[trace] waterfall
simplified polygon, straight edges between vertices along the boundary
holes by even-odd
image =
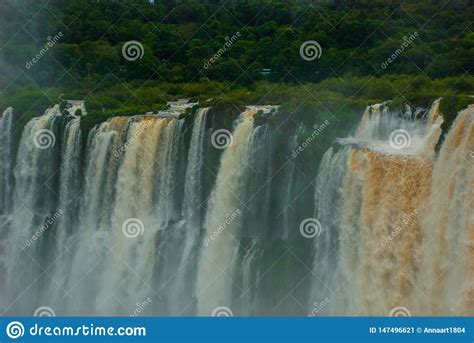
[[[54,106],[46,111],[44,115],[33,119],[25,126],[21,138],[14,170],[15,188],[13,199],[12,221],[5,240],[9,243],[5,248],[6,274],[12,276],[7,279],[6,291],[9,299],[18,299],[17,306],[22,309],[30,307],[32,299],[37,299],[43,280],[44,274],[40,272],[42,268],[47,268],[52,261],[49,260],[49,248],[54,235],[52,231],[57,221],[57,214],[61,209],[57,209],[58,199],[55,191],[58,187],[60,151],[59,143],[62,121],[59,110],[59,106]],[[25,285],[31,286],[24,290]]]
[[[416,290],[414,286],[416,275],[420,267],[419,249],[422,237],[420,226],[423,208],[429,194],[433,162],[432,158],[436,141],[432,137],[440,134],[441,118],[430,121],[416,118],[409,109],[404,113],[392,113],[383,103],[368,108],[364,114],[355,136],[348,139],[340,139],[339,142],[350,145],[340,192],[343,198],[335,213],[339,222],[339,236],[338,277],[338,286],[331,296],[333,299],[329,307],[332,313],[343,314],[386,315],[396,306],[403,306],[406,301]],[[335,214],[325,216],[330,219]]]
[[[70,238],[72,260],[69,266],[64,266],[69,270],[66,285],[62,287],[63,297],[78,299],[73,303],[69,302],[64,310],[76,314],[89,314],[95,307],[95,296],[100,282],[98,273],[101,269],[103,260],[107,253],[105,246],[108,246],[111,209],[113,205],[114,189],[114,183],[116,179],[118,166],[123,150],[123,137],[126,136],[129,119],[125,117],[114,117],[94,128],[90,132],[86,149],[85,183],[83,189],[83,197],[80,205],[79,222],[79,228]]]
[[[209,108],[202,108],[197,111],[191,138],[188,156],[188,164],[186,172],[185,192],[183,210],[183,218],[185,218],[189,226],[196,228],[201,225],[201,208],[203,207],[202,172],[204,142],[206,126],[206,118]]]
[[[282,233],[281,235],[283,239],[287,239],[290,235],[290,230],[295,220],[295,212],[291,202],[294,198],[295,194],[295,182],[294,184],[296,169],[296,160],[294,156],[288,157],[288,159],[284,167],[284,179],[282,193],[282,198],[279,204],[279,208],[282,218]],[[298,135],[303,131],[303,127],[301,124],[290,138],[287,147],[288,153],[294,152],[298,146]]]
[[[48,273],[52,277],[46,283],[40,297],[44,303],[50,302],[51,295],[58,299],[63,296],[62,288],[65,287],[69,271],[72,256],[70,252],[70,238],[77,228],[78,222],[79,207],[82,194],[82,179],[81,168],[82,146],[82,137],[80,127],[80,118],[72,115],[66,118],[67,123],[64,128],[64,134],[61,142],[61,157],[59,175],[59,196],[57,209],[53,216],[55,223],[54,227],[49,228],[50,232],[54,235],[49,246],[49,254],[52,256],[61,256],[61,259],[49,267]],[[57,308],[61,307],[58,303]]]
[[[116,195],[110,231],[107,244],[108,250],[100,283],[100,290],[95,307],[106,313],[121,313],[127,310],[131,313],[138,299],[146,299],[153,295],[150,286],[152,278],[155,258],[154,245],[157,232],[168,220],[167,215],[160,206],[162,202],[171,201],[167,195],[163,201],[164,192],[160,192],[154,199],[154,185],[156,181],[161,187],[170,187],[166,184],[172,179],[168,175],[174,171],[169,151],[176,149],[173,145],[173,136],[175,132],[176,120],[150,118],[131,123],[128,132],[127,145],[117,176]],[[111,289],[115,290],[112,297]]]
[[[170,301],[168,303],[169,313],[182,314],[189,314],[194,312],[194,291],[196,280],[196,271],[198,267],[198,258],[201,228],[202,224],[202,214],[206,204],[203,192],[203,175],[206,123],[207,114],[210,108],[202,108],[197,111],[193,126],[188,155],[185,182],[182,217],[186,224],[181,226],[176,238],[181,241],[180,255],[173,280],[168,287],[173,289],[169,292]]]
[[[12,171],[11,164],[12,166],[12,135],[13,109],[10,107],[5,110],[0,118],[0,131],[3,133],[0,137],[0,209],[0,216],[9,213],[11,205],[12,189],[11,190],[12,179],[11,175]]]
[[[272,162],[270,157],[273,151],[271,130],[268,124],[255,127],[249,145],[248,155],[245,167],[248,168],[246,190],[240,199],[246,204],[243,208],[233,212],[232,218],[241,217],[242,226],[239,256],[236,262],[235,272],[233,277],[237,285],[234,289],[234,308],[236,313],[255,314],[260,311],[258,304],[258,275],[265,272],[267,267],[261,268],[261,260],[266,247],[265,242],[275,233],[267,231],[269,227],[272,189]]]
[[[335,272],[338,267],[339,242],[340,240],[339,233],[341,210],[343,195],[340,188],[341,183],[346,171],[347,149],[342,149],[336,152],[330,147],[323,156],[319,168],[319,172],[316,179],[315,194],[315,207],[314,214],[315,232],[316,238],[314,243],[313,274],[311,298],[310,313],[314,312],[314,302],[320,303],[329,296],[331,289],[336,289],[340,280],[339,275]],[[318,310],[318,315],[322,310]]]
[[[318,142],[300,141],[312,128],[300,122],[291,129],[281,124],[280,115],[269,106],[249,106],[234,121],[206,107],[185,115],[184,111],[196,104],[176,101],[168,110],[129,117],[112,117],[84,133],[81,123],[84,118],[61,113],[57,105],[27,122],[18,141],[13,136],[13,109],[7,109],[0,118],[0,246],[0,264],[5,276],[0,282],[0,304],[3,314],[31,315],[38,306],[49,306],[59,315],[222,315],[388,315],[393,308],[404,307],[413,315],[472,315],[474,287],[473,266],[474,110],[472,106],[460,112],[440,144],[442,117],[439,98],[428,110],[416,109],[392,110],[389,102],[368,106],[352,134],[334,139],[334,144],[320,158]],[[300,154],[302,148],[313,150]]]
[[[422,273],[416,284],[428,299],[424,304],[420,304],[419,313],[431,313],[437,315],[463,315],[470,316],[474,315],[474,275],[473,271],[474,259],[474,147],[474,106],[470,107],[459,114],[452,126],[442,146],[439,156],[433,167],[433,180],[422,223],[422,234],[425,238],[422,245],[423,261]]]
[[[198,311],[199,315],[210,315],[212,311],[220,306],[231,306],[232,296],[232,278],[235,271],[235,261],[238,256],[241,224],[241,219],[238,212],[242,211],[246,205],[242,201],[243,193],[246,187],[248,168],[249,148],[254,128],[254,109],[249,109],[241,114],[239,121],[233,132],[233,143],[227,147],[222,156],[214,190],[211,195],[205,221],[206,231],[199,264],[197,285]]]
[[[438,114],[439,104],[438,99],[424,116],[416,115],[409,109],[404,113],[393,113],[383,104],[369,106],[363,116],[354,136],[337,140],[350,148],[334,154],[331,147],[322,159],[316,184],[316,204],[315,217],[321,221],[321,235],[315,238],[313,297],[329,299],[326,314],[386,315],[396,306],[408,307],[412,314],[441,313],[447,314],[460,313],[456,308],[466,311],[473,282],[465,277],[470,262],[460,256],[468,256],[472,216],[469,208],[472,182],[469,154],[472,149],[472,109],[466,110],[457,117],[437,160],[434,150],[440,135],[441,118]],[[421,303],[429,296],[433,297],[431,309]],[[451,249],[444,248],[448,240],[452,245]],[[443,247],[436,255],[434,263],[432,254]],[[448,269],[451,277],[442,276]],[[393,131],[402,136],[393,138]],[[452,230],[451,236],[446,232]]]
[[[438,116],[439,104],[440,100],[436,100],[428,113],[419,119],[409,108],[403,113],[390,111],[385,103],[369,106],[364,113],[354,136],[338,139],[339,143],[346,145],[350,145],[362,148],[367,148],[373,151],[385,154],[398,155],[426,155],[434,153],[434,148],[439,139],[441,132],[442,117]]]
[[[413,291],[413,285],[415,274],[420,267],[418,262],[419,246],[421,240],[420,223],[421,209],[427,197],[431,179],[432,163],[417,157],[385,155],[370,151],[353,150],[348,155],[348,172],[344,178],[341,192],[345,195],[350,194],[342,203],[340,251],[343,277],[347,278],[357,269],[356,275],[348,283],[347,295],[351,294],[348,304],[362,313],[382,315],[386,314]]]
[[[8,231],[11,219],[12,190],[13,173],[12,166],[12,135],[13,109],[10,107],[5,110],[0,118],[0,129],[1,133],[0,138],[0,251],[5,251],[7,243],[5,237]],[[10,261],[7,260],[5,255],[0,253],[0,268],[4,268]],[[0,280],[0,291],[6,288],[6,280]],[[4,299],[0,299],[0,305],[6,306]]]
[[[62,228],[58,233],[61,237],[60,241],[65,242],[67,237],[76,225],[75,219],[79,211],[79,207],[81,194],[81,167],[82,137],[80,127],[80,118],[71,115],[71,119],[66,125],[62,144],[64,148],[62,154],[60,170],[59,201],[59,208],[65,212],[59,223]]]

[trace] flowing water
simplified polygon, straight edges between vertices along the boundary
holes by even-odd
[[[57,105],[27,123],[20,138],[14,136],[15,111],[9,107],[0,118],[0,265],[4,276],[0,282],[0,305],[4,314],[31,314],[40,306],[49,306],[59,315],[332,315],[388,315],[392,309],[401,307],[413,315],[472,315],[474,306],[474,201],[474,106],[461,111],[437,151],[442,121],[437,100],[429,110],[390,111],[388,103],[368,106],[354,132],[338,138],[324,154],[291,156],[301,145],[301,137],[308,129],[301,123],[289,130],[277,126],[278,109],[270,106],[249,106],[230,124],[211,108],[199,108],[193,116],[183,113],[194,104],[178,100],[166,111],[128,117],[113,117],[85,133],[81,128],[81,117],[61,114]],[[226,147],[214,139],[224,131]]]
[[[0,118],[0,130],[2,134],[0,138],[0,213],[1,216],[8,214],[10,212],[12,192],[12,179],[10,174],[12,162],[12,151],[11,153],[12,145],[11,139],[12,133],[12,115],[13,109],[9,108],[5,110]]]

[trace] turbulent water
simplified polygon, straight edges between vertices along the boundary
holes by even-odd
[[[14,136],[15,110],[8,108],[0,118],[0,264],[4,276],[0,282],[0,303],[3,314],[32,314],[39,306],[47,306],[58,315],[390,315],[473,315],[474,303],[474,167],[474,106],[461,111],[440,146],[442,118],[437,100],[428,111],[406,109],[403,113],[390,111],[387,104],[369,105],[353,133],[339,139],[317,160],[306,161],[307,155],[292,154],[300,147],[302,134],[307,130],[301,123],[289,133],[274,124],[278,108],[250,106],[229,126],[208,108],[201,108],[193,115],[183,115],[187,102],[176,102],[168,112],[127,117],[114,117],[92,128],[87,134],[81,129],[81,117],[61,114],[58,105],[28,122],[19,138]],[[303,165],[313,166],[309,175]]]

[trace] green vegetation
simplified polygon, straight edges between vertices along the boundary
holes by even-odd
[[[30,0],[7,1],[0,3],[0,11],[5,19],[0,32],[0,89],[0,110],[10,105],[27,118],[62,98],[85,99],[88,113],[81,122],[85,130],[113,115],[130,115],[163,109],[167,101],[182,97],[188,97],[214,107],[214,111],[232,117],[248,104],[282,104],[282,116],[313,123],[330,116],[345,123],[350,113],[359,113],[366,104],[392,99],[395,107],[407,102],[417,106],[426,106],[434,99],[445,95],[442,108],[448,119],[443,128],[451,123],[457,110],[469,101],[468,95],[474,94],[474,82],[470,74],[474,62],[474,33],[470,32],[474,7],[470,1],[381,1],[357,0],[310,3],[296,0],[157,1],[153,4],[146,0],[102,1],[79,1],[51,0],[46,4]],[[300,45],[307,40],[316,40],[322,47],[322,58],[309,62],[300,57]],[[124,42],[137,40],[144,46],[143,57],[135,61],[126,60],[121,52]],[[404,46],[404,42],[416,32],[416,37]],[[35,104],[33,114],[29,105]]]
[[[440,111],[443,115],[444,119],[442,126],[443,131],[446,131],[451,125],[456,117],[457,113],[463,109],[464,109],[470,104],[474,103],[472,96],[458,95],[454,95],[450,94],[450,95],[444,97],[441,102],[440,107]]]

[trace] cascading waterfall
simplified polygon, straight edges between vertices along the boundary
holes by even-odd
[[[238,256],[241,222],[240,212],[244,210],[245,204],[242,200],[245,194],[248,170],[249,148],[254,128],[254,120],[255,110],[251,108],[242,113],[238,123],[233,132],[233,142],[223,153],[218,174],[216,180],[216,185],[210,198],[205,221],[206,230],[199,265],[197,285],[198,313],[202,315],[210,315],[214,309],[220,306],[230,306],[232,299],[232,277],[235,270],[235,260]]]
[[[30,287],[25,289],[25,285],[30,285],[32,280],[43,285],[45,273],[41,273],[41,269],[48,268],[53,261],[48,256],[52,238],[48,234],[41,240],[37,238],[44,232],[48,233],[47,228],[52,229],[55,224],[58,211],[57,207],[58,199],[55,192],[58,188],[58,176],[53,176],[59,173],[59,161],[60,151],[57,139],[60,135],[60,127],[64,122],[59,110],[59,106],[55,106],[46,111],[44,115],[33,119],[25,126],[21,139],[14,170],[15,184],[13,203],[12,221],[5,240],[9,243],[5,246],[6,274],[15,276],[7,279],[6,292],[9,299],[18,299],[18,307],[31,306],[31,299],[37,300],[41,288]]]
[[[236,262],[236,271],[233,277],[237,285],[233,291],[233,307],[237,313],[254,314],[258,313],[258,275],[266,271],[266,265],[264,270],[258,270],[265,248],[265,240],[274,234],[264,229],[269,228],[269,217],[271,205],[271,198],[272,162],[270,157],[272,153],[271,132],[269,125],[265,124],[255,127],[249,145],[248,157],[244,167],[248,168],[247,175],[247,187],[244,197],[240,199],[245,203],[244,207],[230,215],[230,219],[241,216],[242,220],[241,239],[239,257]]]
[[[315,194],[315,218],[319,218],[317,222],[313,223],[316,237],[314,250],[312,287],[311,298],[312,302],[310,310],[311,314],[319,313],[318,304],[323,303],[325,299],[329,297],[331,290],[336,289],[340,280],[338,273],[334,273],[338,266],[339,236],[342,196],[339,188],[345,173],[345,168],[347,156],[347,149],[342,149],[336,152],[333,148],[329,148],[322,158],[319,168],[319,172],[316,179]]]
[[[339,238],[333,243],[339,253],[330,252],[326,255],[328,241],[325,235],[316,241],[316,255],[315,266],[332,266],[333,272],[326,270],[323,274],[323,286],[329,289],[327,313],[344,314],[387,315],[391,308],[401,305],[414,291],[415,277],[419,269],[419,248],[421,241],[420,219],[424,203],[428,197],[432,170],[434,148],[440,133],[441,120],[436,113],[428,113],[429,120],[416,118],[409,108],[404,114],[391,113],[384,103],[368,107],[353,137],[338,140],[343,144],[352,146],[347,153],[347,162],[338,155],[324,157],[331,159],[329,163],[324,159],[317,179],[334,182],[327,173],[327,166],[337,165],[338,171],[330,174],[338,179],[332,189],[326,189],[317,203],[326,206],[334,202],[328,197],[342,198],[332,212],[318,208],[315,214],[327,227],[322,231],[338,232]],[[324,283],[328,276],[337,279],[336,286]],[[317,277],[316,285],[320,287],[321,279]]]
[[[95,305],[95,297],[99,282],[99,272],[107,252],[104,248],[109,241],[111,208],[113,204],[114,190],[112,180],[116,180],[118,164],[122,151],[123,137],[126,136],[129,118],[124,117],[115,117],[97,126],[90,132],[87,147],[87,152],[83,193],[79,220],[80,224],[78,229],[70,238],[69,249],[72,256],[71,264],[63,267],[68,270],[66,284],[58,286],[63,298],[71,297],[79,300],[67,305],[61,300],[59,309],[76,314],[86,314],[91,312]]]
[[[61,242],[65,242],[67,238],[71,233],[70,230],[78,225],[75,220],[79,210],[81,191],[81,168],[82,146],[82,136],[80,128],[80,118],[71,115],[72,118],[66,125],[62,144],[64,148],[62,154],[60,170],[59,199],[59,208],[66,214],[58,221],[62,229],[58,229],[58,236]]]
[[[366,110],[354,137],[338,140],[342,143],[350,146],[346,159],[340,156],[346,153],[345,149],[334,154],[332,148],[323,157],[318,177],[315,215],[322,223],[322,232],[339,233],[339,238],[333,244],[337,255],[327,249],[328,239],[324,234],[316,238],[314,270],[317,275],[312,291],[321,296],[317,289],[323,285],[329,289],[327,307],[323,314],[388,315],[391,309],[402,306],[415,314],[440,313],[447,314],[462,313],[453,305],[466,309],[466,305],[472,298],[472,275],[467,277],[469,268],[472,264],[468,256],[472,230],[472,212],[472,170],[468,156],[473,147],[472,138],[472,110],[467,110],[460,114],[449,134],[438,159],[434,159],[435,147],[440,135],[441,119],[438,115],[439,99],[427,114],[419,118],[410,111],[403,114],[390,113],[384,104],[371,106]],[[447,249],[443,244],[447,238],[445,231],[452,230],[453,247]],[[441,265],[449,265],[453,275],[444,279]],[[431,308],[427,308],[426,297],[433,297]],[[445,263],[439,261],[443,253],[450,256]],[[451,190],[455,184],[459,187],[456,196]],[[325,208],[336,201],[336,205],[331,211]],[[431,254],[441,248],[436,257],[436,264]],[[336,283],[327,281],[328,277],[337,279]],[[393,138],[393,131],[403,136]],[[433,233],[439,235],[439,240],[433,239]],[[431,286],[427,288],[427,282],[431,276]],[[450,170],[454,164],[458,173]],[[444,291],[444,303],[439,300]],[[444,307],[442,312],[439,308],[441,302]]]
[[[197,111],[190,142],[186,172],[182,215],[185,225],[181,225],[179,230],[177,239],[183,242],[178,264],[174,277],[170,285],[173,289],[169,294],[170,301],[168,303],[170,313],[183,314],[188,314],[194,311],[194,301],[193,299],[196,280],[196,271],[198,267],[198,258],[203,209],[206,207],[203,191],[203,173],[206,125],[207,114],[210,108],[202,108]]]
[[[291,223],[295,222],[294,214],[295,212],[292,206],[291,202],[294,196],[295,186],[294,182],[296,171],[296,162],[294,158],[289,158],[286,163],[283,170],[284,176],[283,191],[282,197],[283,197],[279,203],[279,210],[282,214],[281,213],[282,228],[283,228],[281,236],[284,240],[290,236]],[[298,146],[298,135],[303,131],[303,127],[301,124],[297,129],[295,133],[290,137],[288,144],[287,149],[289,153],[293,152]]]
[[[203,186],[202,173],[203,155],[207,113],[210,108],[202,108],[197,111],[196,117],[194,122],[194,126],[190,143],[188,158],[188,164],[186,172],[186,177],[183,210],[183,216],[190,227],[198,228],[201,224],[201,209],[203,206]]]
[[[348,160],[348,172],[343,182],[341,194],[352,194],[342,204],[341,227],[341,259],[344,277],[347,277],[357,269],[356,275],[347,283],[352,297],[348,301],[355,311],[359,310],[364,314],[386,315],[392,308],[399,305],[413,290],[414,277],[419,268],[418,259],[418,248],[421,241],[419,218],[422,206],[427,197],[431,178],[432,164],[417,157],[383,155],[369,151],[354,150],[350,152]]]
[[[0,179],[0,251],[5,251],[7,243],[5,237],[8,231],[11,219],[12,189],[13,172],[12,167],[12,140],[13,108],[7,108],[0,118]],[[5,254],[0,254],[0,268],[4,268],[10,261],[6,260]],[[6,286],[6,280],[0,280],[0,290],[4,290]],[[5,308],[3,297],[0,300],[0,305]]]
[[[441,149],[438,160],[434,163],[433,174],[433,179],[424,217],[422,221],[422,236],[426,238],[422,244],[423,262],[422,275],[418,277],[417,284],[429,300],[424,304],[419,304],[418,313],[432,313],[436,315],[449,315],[456,314],[474,316],[474,183],[474,109],[472,105],[467,109],[461,112],[456,119]]]
[[[50,273],[53,277],[48,284],[44,287],[44,291],[41,297],[43,301],[47,301],[53,294],[55,298],[62,296],[61,288],[65,285],[67,278],[72,255],[68,250],[70,238],[78,224],[78,215],[80,211],[80,202],[82,194],[81,171],[82,145],[82,136],[80,128],[80,118],[72,115],[66,118],[68,121],[64,129],[64,135],[61,144],[62,149],[61,156],[59,176],[59,198],[56,212],[53,215],[54,225],[46,225],[44,230],[50,230],[54,236],[49,246],[49,254],[52,256],[61,256],[61,263],[56,263],[49,267]]]
[[[175,140],[179,133],[179,123],[176,119],[150,118],[130,125],[127,140],[129,144],[119,168],[117,179],[117,190],[112,218],[110,235],[107,242],[108,250],[100,283],[101,291],[95,308],[104,309],[105,313],[121,313],[134,306],[138,299],[144,300],[154,295],[154,291],[150,287],[152,280],[155,258],[160,259],[159,255],[155,256],[155,241],[158,230],[167,225],[173,213],[168,206],[173,206],[172,189],[174,180],[172,175],[175,170],[175,159],[177,148]],[[159,185],[161,191],[154,193],[154,183]],[[109,289],[116,289],[111,295]]]
[[[11,187],[12,179],[11,173],[12,155],[11,151],[12,147],[12,135],[13,109],[10,107],[5,110],[0,118],[0,131],[3,133],[0,137],[0,209],[0,217],[9,212],[11,203],[12,191]]]
[[[61,114],[58,105],[47,110],[45,114],[28,122],[19,140],[17,154],[13,157],[13,109],[7,109],[0,119],[0,230],[0,263],[5,276],[0,282],[2,313],[31,315],[38,306],[49,306],[59,315],[107,314],[114,315],[210,315],[218,310],[217,314],[252,315],[388,315],[393,307],[404,306],[414,315],[472,315],[474,304],[473,195],[474,107],[461,111],[436,154],[442,124],[439,99],[426,111],[407,109],[402,113],[391,111],[387,103],[368,106],[352,136],[341,138],[316,162],[313,179],[303,177],[299,164],[306,156],[288,157],[300,146],[299,138],[308,129],[301,123],[286,136],[269,119],[275,112],[268,106],[249,106],[233,123],[232,144],[221,151],[211,144],[217,115],[209,108],[198,109],[193,116],[183,112],[194,105],[184,101],[170,103],[170,109],[154,114],[112,118],[92,128],[85,139],[79,116]],[[314,207],[313,235],[302,235],[300,223]],[[314,188],[314,200],[300,196],[304,190]],[[277,147],[287,147],[283,153]]]

